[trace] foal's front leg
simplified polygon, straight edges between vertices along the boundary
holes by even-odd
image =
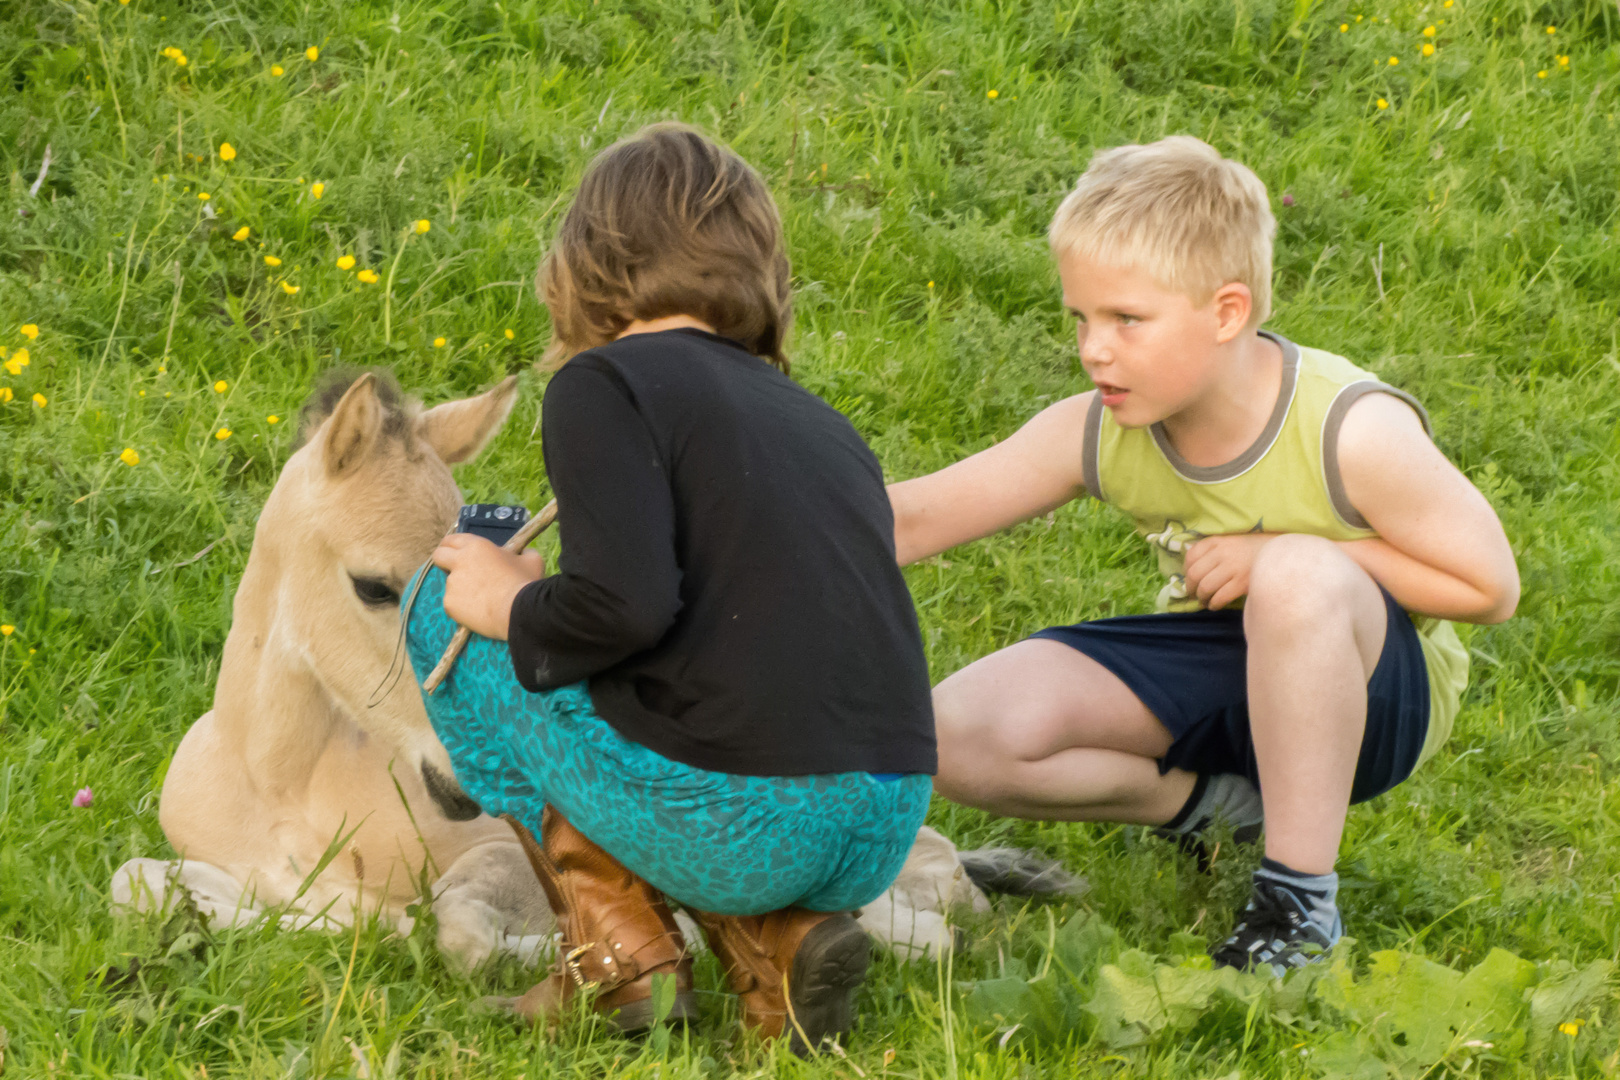
[[[516,839],[491,841],[472,848],[455,861],[435,884],[433,909],[438,923],[438,947],[451,962],[465,971],[476,967],[497,952],[514,955],[530,966],[548,958],[554,946],[555,920],[537,878]]]
[[[126,862],[114,873],[111,888],[111,905],[114,911],[169,914],[187,893],[200,912],[216,928],[246,926],[264,913],[253,898],[245,894],[242,884],[223,869],[204,862],[135,858]]]

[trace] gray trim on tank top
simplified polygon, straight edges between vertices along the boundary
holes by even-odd
[[[1410,394],[1373,379],[1348,383],[1339,390],[1325,414],[1322,430],[1322,465],[1325,486],[1334,512],[1345,525],[1359,529],[1371,529],[1370,525],[1362,514],[1351,504],[1345,489],[1339,465],[1337,443],[1344,419],[1355,402],[1370,393],[1385,393],[1406,403],[1416,412],[1427,434],[1433,438],[1432,424],[1424,407]]]
[[[1215,466],[1196,466],[1186,461],[1174,447],[1161,423],[1154,423],[1149,429],[1156,445],[1171,467],[1184,479],[1196,484],[1212,484],[1232,480],[1244,474],[1260,462],[1276,441],[1286,420],[1297,390],[1300,361],[1299,349],[1294,343],[1270,331],[1260,329],[1259,334],[1277,344],[1282,351],[1284,360],[1281,383],[1276,403],[1263,431],[1251,445],[1231,461]]]
[[[1096,391],[1090,403],[1083,432],[1082,465],[1082,474],[1084,485],[1092,497],[1105,501],[1101,486],[1099,466],[1100,443],[1103,409],[1102,394]]]

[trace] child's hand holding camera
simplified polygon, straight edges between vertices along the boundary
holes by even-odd
[[[479,635],[496,640],[507,640],[511,605],[524,586],[544,576],[544,558],[537,552],[511,553],[482,537],[466,533],[452,533],[444,538],[432,556],[433,563],[448,572],[444,597],[444,609],[452,619]]]

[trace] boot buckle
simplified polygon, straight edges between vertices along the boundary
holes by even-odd
[[[587,979],[580,964],[580,958],[588,954],[593,947],[595,943],[589,943],[578,946],[566,953],[562,960],[562,967],[579,989],[584,990],[595,984]]]

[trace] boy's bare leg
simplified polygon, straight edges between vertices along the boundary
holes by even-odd
[[[1184,806],[1196,782],[1194,774],[1176,769],[1161,777],[1156,760],[1169,748],[1172,736],[1117,677],[1083,653],[1056,641],[1032,638],[991,654],[950,676],[934,689],[939,755],[936,791],[953,801],[1007,815],[1040,820],[1109,821],[1159,825],[1169,821]]]
[[[1255,556],[1244,610],[1251,732],[1259,769],[1266,824],[1265,856],[1304,874],[1331,874],[1338,853],[1366,722],[1368,681],[1382,651],[1387,627],[1385,599],[1371,577],[1325,538],[1289,534],[1268,542]]]

